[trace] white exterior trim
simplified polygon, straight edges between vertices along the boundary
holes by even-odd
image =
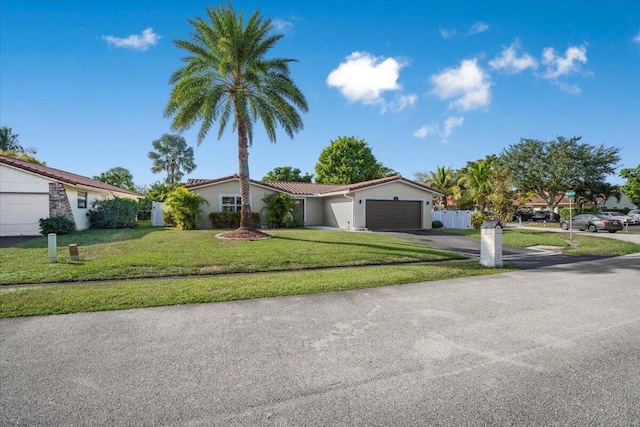
[[[219,194],[218,206],[219,210],[218,212],[223,212],[222,207],[223,209],[223,206],[222,201],[224,197],[240,197],[241,199],[241,194]],[[253,206],[252,201],[252,196],[250,193],[249,198],[249,204],[251,208]]]

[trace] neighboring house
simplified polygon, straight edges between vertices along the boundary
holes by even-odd
[[[89,228],[86,214],[95,200],[109,199],[115,196],[126,198],[138,199],[144,197],[136,193],[86,177],[5,156],[0,155],[0,236],[38,235],[40,231],[39,226],[39,219],[54,216],[65,216],[74,221],[78,230]]]
[[[262,212],[265,205],[262,199],[266,196],[275,192],[285,193],[296,199],[299,209],[297,210],[298,218],[308,226],[325,226],[348,230],[431,229],[431,213],[434,199],[442,195],[426,185],[398,176],[390,177],[348,185],[333,185],[293,182],[274,182],[250,181],[250,201],[252,212]],[[238,175],[215,179],[189,179],[186,184],[187,188],[202,196],[209,204],[202,204],[206,224],[210,226],[208,216],[210,212],[239,211],[241,207],[240,187]]]
[[[634,204],[624,195],[624,191],[620,188],[621,196],[619,202],[616,197],[610,196],[602,205],[602,209],[606,211],[608,209],[622,209],[627,208],[631,210],[639,208]]]

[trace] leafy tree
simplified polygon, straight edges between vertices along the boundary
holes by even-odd
[[[166,208],[165,212],[170,218],[172,223],[182,230],[190,230],[195,229],[198,222],[201,218],[202,211],[199,208],[201,204],[209,202],[196,193],[188,190],[184,187],[179,187],[169,194],[165,200],[165,204]]]
[[[494,169],[492,172],[492,191],[488,198],[492,205],[493,214],[494,218],[504,223],[511,220],[515,211],[514,201],[515,193],[509,179],[509,172],[505,169]]]
[[[287,194],[275,192],[269,195],[261,200],[265,203],[265,207],[267,211],[267,221],[268,225],[274,228],[284,227],[287,221],[292,220],[296,207],[295,199]]]
[[[640,164],[637,168],[625,168],[620,171],[620,176],[627,180],[623,188],[624,193],[627,198],[636,206],[640,206]]]
[[[509,170],[513,183],[520,192],[531,192],[546,201],[549,211],[554,211],[560,201],[568,190],[575,189],[578,196],[578,190],[586,183],[604,183],[606,175],[613,173],[620,160],[618,148],[600,146],[596,147],[584,143],[580,143],[581,137],[566,138],[558,135],[555,140],[545,141],[530,139],[521,139],[519,143],[511,146],[503,151],[500,157],[500,163]]]
[[[264,181],[296,182],[305,182],[309,183],[312,182],[313,174],[305,173],[305,176],[301,175],[300,169],[287,166],[283,167],[277,167],[267,173],[262,179]]]
[[[157,151],[152,151],[148,153],[148,157],[152,160],[153,164],[151,171],[154,173],[167,172],[167,177],[165,181],[168,183],[174,183],[179,182],[184,175],[183,169],[188,174],[196,168],[194,161],[194,151],[192,147],[187,147],[186,141],[182,136],[178,135],[163,134],[161,138],[152,142],[152,146]]]
[[[322,151],[315,167],[316,175],[316,182],[327,184],[351,184],[396,175],[396,172],[386,167],[377,161],[370,148],[364,139],[357,139],[354,137],[340,137],[330,142],[332,143]]]
[[[152,201],[163,202],[169,194],[177,188],[183,185],[182,183],[169,183],[157,181],[158,182],[153,183],[146,192],[146,198]]]
[[[306,112],[308,107],[305,97],[290,77],[289,64],[294,59],[278,58],[266,59],[267,54],[284,35],[272,34],[274,27],[271,20],[261,18],[259,11],[255,11],[246,22],[242,10],[238,15],[230,5],[206,8],[207,20],[198,17],[189,21],[194,31],[190,40],[178,40],[173,43],[189,55],[183,60],[186,64],[171,76],[170,82],[173,86],[164,115],[173,117],[172,127],[179,131],[184,131],[200,121],[198,144],[202,142],[213,124],[218,121],[218,139],[220,139],[227,125],[231,120],[233,130],[237,131],[239,174],[241,193],[241,224],[234,236],[254,238],[258,233],[252,222],[249,195],[249,176],[248,147],[252,144],[255,123],[261,120],[270,142],[276,143],[276,126],[281,125],[290,138],[304,126],[298,111]]]
[[[475,205],[481,209],[485,209],[489,201],[489,196],[493,193],[492,180],[492,175],[495,161],[495,157],[489,156],[487,158],[467,163],[466,167],[459,171],[458,186],[457,195],[459,199],[469,198]]]
[[[448,204],[448,198],[453,196],[456,185],[457,185],[454,172],[451,167],[437,166],[436,171],[427,173],[423,179],[424,182],[428,185],[442,193],[443,195],[440,199],[440,204],[446,211]]]
[[[136,190],[135,186],[133,182],[133,176],[129,170],[125,168],[119,167],[114,167],[105,172],[103,172],[99,175],[93,177],[93,179],[125,189],[130,191],[134,191]]]
[[[36,149],[31,147],[25,149],[19,142],[19,135],[12,132],[12,128],[4,126],[0,128],[0,152],[9,152],[17,155],[11,155],[4,153],[1,154],[5,155],[34,163],[45,164],[36,160],[29,155],[34,155],[37,153]],[[27,159],[32,159],[36,161],[26,160],[25,158],[21,158],[23,154]]]
[[[34,157],[25,153],[18,153],[14,151],[8,151],[0,150],[0,155],[2,155],[31,163],[43,165],[46,165],[46,163],[37,159]]]

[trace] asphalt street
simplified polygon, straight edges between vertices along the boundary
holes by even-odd
[[[56,426],[65,425],[347,426],[506,425],[640,425],[640,254],[593,261],[559,265],[494,275],[343,292],[209,304],[0,320],[0,425]]]

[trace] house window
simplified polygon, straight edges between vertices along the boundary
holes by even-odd
[[[222,196],[221,209],[222,212],[241,212],[241,197],[236,195],[232,195],[230,196]]]
[[[79,209],[86,209],[87,207],[87,192],[78,192],[77,197],[77,205]]]

